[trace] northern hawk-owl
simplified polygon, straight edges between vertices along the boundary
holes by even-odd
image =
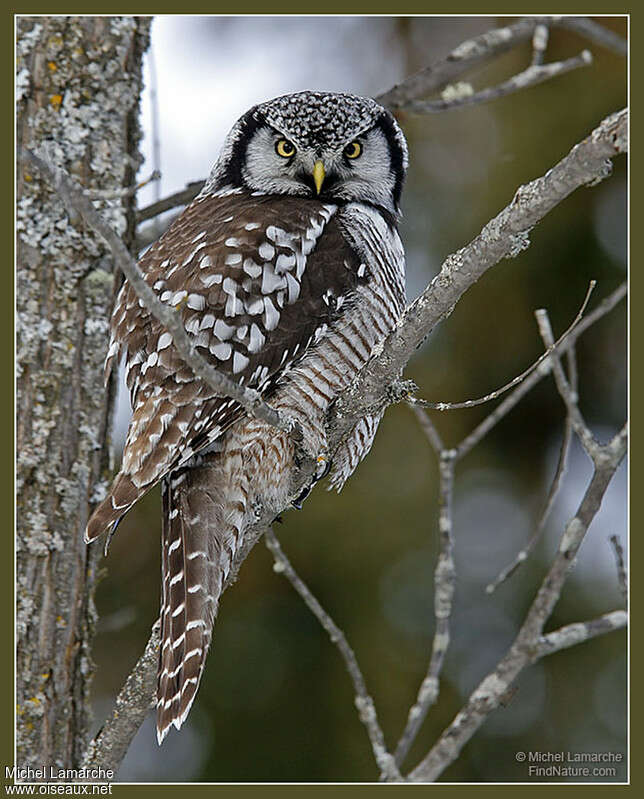
[[[241,384],[257,389],[272,406],[301,426],[307,453],[326,453],[325,420],[330,404],[347,388],[397,322],[405,305],[404,253],[397,230],[400,197],[408,161],[406,141],[393,115],[373,100],[346,94],[299,92],[259,104],[244,114],[231,130],[203,190],[140,260],[141,271],[161,301],[179,310],[186,330],[201,355]],[[107,376],[123,354],[133,411],[119,474],[89,520],[85,536],[88,542],[115,525],[134,503],[160,480],[162,485],[162,624],[157,696],[157,733],[160,744],[172,725],[179,729],[192,705],[204,667],[222,587],[260,505],[282,510],[295,501],[287,478],[295,456],[292,438],[249,416],[235,401],[219,395],[193,374],[173,346],[171,335],[151,316],[126,281],[118,295],[111,323],[111,340],[105,367]],[[331,485],[339,490],[371,447],[381,416],[365,416],[332,456]]]

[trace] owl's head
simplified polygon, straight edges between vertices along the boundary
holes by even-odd
[[[389,111],[371,99],[347,94],[315,92],[302,92],[279,97],[251,108],[234,126],[226,139],[220,156],[204,189],[204,193],[240,189],[263,194],[284,194],[317,198],[327,202],[363,202],[383,208],[393,214],[398,212],[402,186],[408,163],[407,145],[402,131]]]

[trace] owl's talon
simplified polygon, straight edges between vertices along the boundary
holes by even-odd
[[[313,483],[305,487],[305,488],[295,499],[291,501],[291,505],[297,510],[301,510],[303,506],[303,503],[310,493],[313,487]]]
[[[314,483],[322,479],[327,475],[331,468],[332,462],[325,454],[320,454],[317,459],[317,462]]]

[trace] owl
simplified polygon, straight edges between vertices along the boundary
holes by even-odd
[[[391,113],[371,99],[345,94],[308,91],[279,97],[252,107],[232,128],[203,190],[140,260],[140,270],[160,300],[178,311],[198,353],[241,385],[256,389],[269,404],[302,427],[304,449],[324,465],[329,458],[324,425],[332,402],[349,386],[399,319],[405,304],[404,251],[397,231],[401,193],[408,162],[407,142]],[[152,317],[126,281],[115,303],[105,375],[123,358],[133,411],[120,469],[105,499],[95,509],[84,534],[88,542],[115,526],[136,501],[159,481],[163,492],[161,638],[157,691],[157,737],[160,744],[173,724],[179,730],[193,704],[204,666],[222,588],[260,506],[280,510],[301,505],[303,495],[293,497],[289,477],[297,454],[291,437],[248,415],[236,401],[219,394],[192,373],[173,346],[172,336]],[[371,447],[382,414],[362,417],[331,458],[330,486],[339,490]]]

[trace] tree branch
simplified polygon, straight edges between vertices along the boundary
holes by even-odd
[[[592,54],[587,50],[583,50],[580,54],[567,60],[548,64],[532,64],[523,71],[495,86],[486,88],[474,93],[468,84],[458,84],[450,91],[444,90],[442,99],[424,101],[414,100],[406,103],[400,108],[411,113],[420,114],[438,113],[493,101],[579,68],[592,64]]]
[[[616,562],[618,585],[623,598],[625,607],[628,605],[628,587],[627,574],[624,559],[624,552],[617,535],[612,535],[609,539],[614,552]]]
[[[535,34],[546,26],[566,28],[574,31],[584,38],[623,56],[627,54],[627,42],[620,36],[585,17],[544,16],[523,18],[505,27],[493,29],[460,44],[444,58],[423,69],[377,97],[378,101],[394,110],[405,107],[411,102],[436,92],[453,83],[456,79],[480,65],[530,40],[533,42],[533,53],[539,51],[543,53],[545,46],[539,42],[535,45]]]
[[[295,571],[280,545],[271,527],[265,532],[265,544],[275,558],[274,571],[285,576],[327,633],[333,643],[338,649],[344,661],[355,690],[355,703],[360,719],[367,730],[376,762],[381,773],[381,778],[386,781],[398,781],[402,779],[393,756],[387,750],[382,730],[378,720],[373,700],[367,690],[365,682],[354,652],[343,633]]]
[[[89,744],[80,767],[110,769],[116,773],[133,739],[154,702],[154,689],[159,657],[160,635],[160,619],[153,625],[151,634],[143,653],[130,673],[116,699],[112,713]]]
[[[567,29],[575,32],[584,38],[611,51],[620,56],[626,56],[628,52],[628,44],[626,40],[609,29],[595,22],[587,17],[576,17],[562,16],[553,19],[553,24],[558,27]]]
[[[626,611],[618,610],[603,615],[590,621],[574,623],[560,628],[541,637],[536,647],[535,660],[589,640],[595,637],[626,627],[628,620]]]
[[[407,723],[399,741],[395,753],[396,763],[400,766],[407,755],[429,710],[438,698],[440,687],[439,679],[445,657],[450,641],[450,622],[456,582],[456,572],[453,554],[453,524],[452,517],[454,476],[456,460],[456,451],[442,447],[436,452],[439,456],[440,488],[439,493],[439,550],[434,577],[434,603],[435,629],[430,660],[425,677],[421,684],[416,701],[409,710]],[[437,431],[428,432],[434,428],[425,412],[419,410],[416,415],[426,417],[420,421],[431,442],[439,440]]]
[[[493,29],[460,44],[444,58],[408,77],[400,83],[374,99],[392,109],[396,109],[418,98],[433,93],[450,84],[457,78],[481,64],[509,50],[530,39],[538,22],[536,18],[525,18],[505,27]]]
[[[589,525],[597,513],[606,490],[626,451],[626,429],[624,428],[607,444],[599,447],[602,455],[595,460],[594,473],[576,514],[567,524],[555,559],[542,583],[513,644],[494,670],[484,678],[423,760],[408,776],[409,781],[433,782],[458,756],[463,747],[480,727],[490,713],[498,707],[504,696],[524,668],[555,649],[585,640],[581,631],[543,643],[542,629],[553,610]],[[597,625],[597,634],[618,628],[608,625]],[[618,617],[620,623],[623,617]]]
[[[185,188],[169,196],[147,206],[137,212],[136,219],[138,224],[161,214],[176,207],[185,205],[191,202],[199,193],[205,184],[205,180],[199,180],[187,184]]]

